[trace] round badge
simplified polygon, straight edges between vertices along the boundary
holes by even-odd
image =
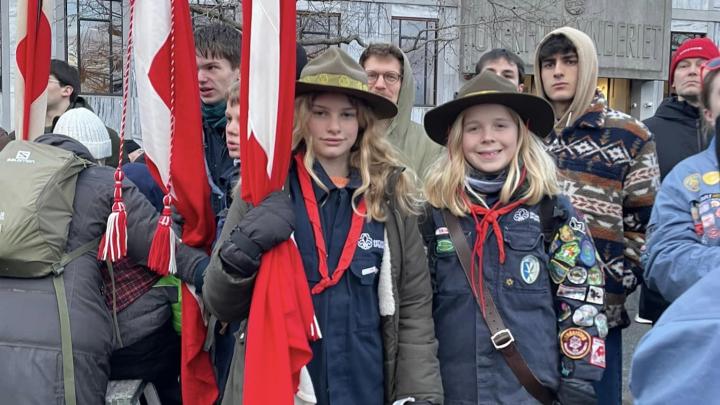
[[[586,356],[590,352],[591,346],[591,336],[584,330],[577,328],[570,328],[563,331],[560,336],[561,348],[563,354],[572,359],[580,359]]]
[[[589,327],[593,325],[595,316],[598,315],[598,311],[595,307],[585,304],[576,309],[573,315],[573,321],[576,325],[585,327]]]
[[[588,270],[587,281],[589,285],[594,286],[600,286],[604,285],[604,280],[602,272],[598,266],[593,266]]]
[[[585,268],[579,267],[572,267],[567,274],[567,280],[574,284],[579,285],[583,284],[586,282],[588,274]]]
[[[540,271],[540,264],[538,258],[532,255],[527,255],[521,260],[520,270],[521,276],[525,283],[529,284],[533,284],[538,278]]]
[[[575,236],[573,231],[568,225],[564,225],[559,229],[560,239],[564,242],[570,242],[574,240]]]
[[[703,181],[704,182],[708,185],[714,185],[720,182],[720,172],[716,171],[706,172],[702,177]]]
[[[553,259],[550,263],[549,268],[549,272],[552,279],[554,283],[559,284],[564,280],[569,269],[566,265],[558,261]]]
[[[688,176],[684,178],[683,183],[686,189],[692,192],[698,192],[700,188],[700,175],[697,173],[689,175]]]
[[[570,305],[565,302],[561,301],[559,306],[559,310],[558,321],[561,322],[569,318],[572,313],[572,309],[571,309]]]
[[[585,265],[589,267],[595,265],[596,261],[595,258],[595,250],[592,244],[588,239],[584,239],[581,243],[580,248],[580,261]]]
[[[596,314],[594,321],[600,338],[604,338],[606,337],[608,333],[608,329],[607,318],[605,314],[598,314],[597,316]]]

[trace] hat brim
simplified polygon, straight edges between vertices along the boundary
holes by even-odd
[[[342,93],[365,101],[368,106],[375,114],[378,119],[387,119],[392,118],[397,115],[398,111],[396,104],[384,97],[367,91],[345,87],[321,84],[308,83],[296,81],[295,93],[296,97],[302,95],[311,93],[332,92]]]
[[[498,92],[472,95],[456,99],[435,108],[427,112],[424,117],[424,126],[427,134],[435,142],[444,146],[447,142],[450,129],[458,116],[466,109],[473,106],[483,104],[497,104],[505,106],[517,112],[530,131],[541,138],[545,138],[554,128],[554,112],[551,105],[540,97],[524,93],[502,93]]]

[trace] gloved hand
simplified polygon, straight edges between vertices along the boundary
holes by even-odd
[[[220,246],[220,257],[225,265],[226,270],[233,272],[245,277],[250,277],[256,272],[260,264],[260,259],[263,253],[289,238],[295,227],[295,216],[291,201],[287,193],[278,191],[270,194],[257,206],[249,210],[232,231],[229,238]]]
[[[594,387],[591,382],[583,380],[570,378],[571,379],[562,379],[557,394],[559,404],[564,405],[590,405],[597,404],[597,398]]]

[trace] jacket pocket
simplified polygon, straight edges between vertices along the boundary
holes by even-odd
[[[504,229],[504,236],[506,259],[503,265],[499,281],[502,285],[503,290],[511,293],[524,294],[537,294],[548,293],[550,287],[546,264],[549,258],[544,250],[543,236],[541,230],[535,227],[531,229],[524,227],[521,231],[516,227]]]
[[[371,260],[362,260],[351,263],[349,274],[353,279],[350,284],[352,315],[355,319],[356,329],[378,329],[380,321],[378,295],[377,287],[380,268]]]

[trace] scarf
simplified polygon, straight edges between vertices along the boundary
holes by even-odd
[[[469,174],[466,176],[465,181],[466,187],[473,191],[486,196],[491,195],[498,194],[502,188],[507,178],[507,168],[496,174],[485,174],[471,167]]]
[[[204,119],[210,124],[210,126],[216,129],[220,128],[224,130],[227,120],[225,116],[226,104],[227,102],[223,101],[213,105],[202,103],[202,115]]]
[[[504,215],[512,211],[519,206],[525,203],[527,199],[520,199],[503,206],[499,200],[490,208],[475,204],[467,200],[465,201],[474,220],[476,232],[476,239],[473,247],[470,274],[471,272],[471,287],[480,300],[483,317],[485,317],[485,302],[483,282],[483,263],[484,243],[487,235],[491,227],[495,235],[499,253],[499,260],[502,265],[505,261],[504,239],[501,228],[498,221]],[[524,182],[526,174],[524,167],[521,176],[521,184]],[[506,175],[502,173],[497,176],[505,179]],[[496,183],[481,183],[485,185]],[[475,257],[477,257],[477,272]]]

